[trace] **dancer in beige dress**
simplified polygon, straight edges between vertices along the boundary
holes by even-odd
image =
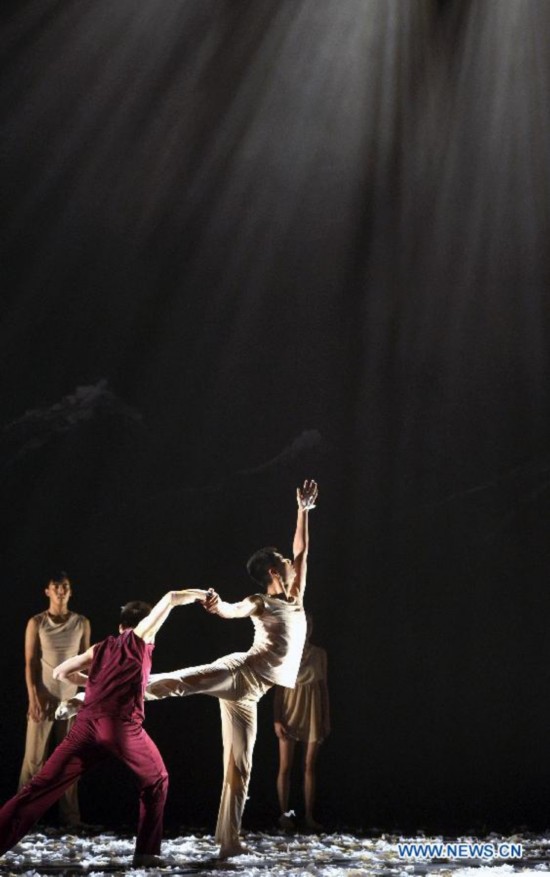
[[[316,786],[316,764],[320,745],[330,732],[330,718],[327,679],[327,655],[325,650],[311,643],[312,619],[307,612],[307,635],[296,684],[293,689],[278,686],[275,690],[274,703],[274,728],[279,741],[279,768],[277,780],[277,791],[280,809],[279,825],[286,830],[295,829],[294,811],[289,811],[290,781],[296,742],[304,744],[304,769],[303,786],[305,809],[305,824],[309,829],[319,831],[322,827],[314,818]]]
[[[25,676],[29,701],[25,752],[19,780],[19,788],[23,787],[42,767],[47,758],[52,738],[56,745],[64,739],[72,724],[72,720],[59,720],[55,718],[55,711],[60,702],[72,698],[77,690],[77,686],[54,678],[53,669],[68,658],[88,650],[90,643],[90,624],[87,618],[69,610],[68,605],[72,593],[71,584],[66,573],[61,572],[52,576],[44,590],[49,602],[47,610],[34,616],[28,621],[25,634]],[[80,824],[80,817],[76,783],[61,796],[59,806],[61,823],[73,826]]]
[[[220,702],[224,759],[224,777],[215,838],[221,844],[220,857],[225,858],[247,852],[238,839],[251,771],[253,749],[256,736],[257,702],[272,685],[294,686],[299,668],[306,632],[306,623],[303,604],[309,543],[308,513],[315,506],[318,490],[315,481],[307,481],[297,492],[298,510],[292,560],[285,558],[274,548],[261,549],[250,558],[247,565],[249,575],[266,590],[233,604],[221,601],[215,591],[210,591],[204,606],[208,611],[226,619],[251,617],[254,627],[254,642],[248,652],[231,654],[210,664],[166,673],[152,674],[145,697],[152,699],[201,693],[217,697]]]

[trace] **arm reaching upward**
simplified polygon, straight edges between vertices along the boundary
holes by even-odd
[[[167,592],[157,603],[146,617],[140,621],[134,629],[134,633],[146,642],[153,642],[156,634],[169,615],[172,609],[176,606],[189,604],[197,601],[204,602],[207,596],[207,592],[202,589],[186,589],[184,590]]]
[[[302,598],[305,590],[307,570],[307,559],[309,547],[309,511],[315,507],[318,494],[318,487],[316,482],[312,480],[305,480],[302,488],[297,488],[297,501],[298,507],[296,528],[293,545],[294,564],[296,575],[290,591],[290,596]]]

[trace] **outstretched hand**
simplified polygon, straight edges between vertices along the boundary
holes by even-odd
[[[304,511],[308,511],[315,508],[316,502],[318,495],[318,484],[313,480],[305,480],[303,485],[301,488],[297,488],[297,500],[299,508]]]

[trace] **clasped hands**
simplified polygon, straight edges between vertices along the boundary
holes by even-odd
[[[217,605],[219,601],[219,596],[211,587],[209,590],[194,588],[173,592],[172,598],[174,605],[186,605],[195,602],[199,602],[207,611],[215,614]]]

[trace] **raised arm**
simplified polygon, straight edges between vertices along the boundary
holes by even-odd
[[[312,480],[305,480],[302,488],[297,488],[297,501],[298,507],[296,529],[293,544],[293,553],[296,576],[290,590],[290,596],[302,598],[305,590],[307,570],[307,559],[309,547],[309,511],[315,507],[318,494],[318,487],[316,482]]]
[[[186,589],[184,590],[167,592],[157,603],[152,609],[148,616],[141,620],[134,629],[134,633],[146,642],[153,642],[156,634],[169,615],[172,609],[176,606],[186,605],[197,601],[204,602],[207,596],[207,591],[202,589]]]

